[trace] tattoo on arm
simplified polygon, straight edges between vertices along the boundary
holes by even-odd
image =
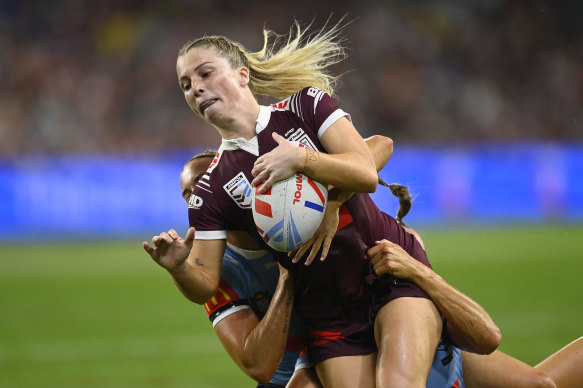
[[[293,305],[292,304],[292,297],[293,296],[289,295],[286,300],[285,306],[284,319],[285,323],[283,327],[282,332],[284,333],[288,332],[289,319]]]
[[[201,260],[197,257],[195,257],[194,261],[197,266],[204,266],[204,264],[199,261]]]

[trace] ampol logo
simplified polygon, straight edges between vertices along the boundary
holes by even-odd
[[[302,195],[302,190],[304,186],[303,181],[307,180],[308,185],[312,188],[318,197],[321,203],[321,205],[311,201],[307,200],[304,202],[304,206],[318,211],[323,212],[324,208],[325,200],[323,192],[319,188],[312,179],[300,173],[296,173],[296,192],[294,193],[294,197],[293,204],[300,203]]]

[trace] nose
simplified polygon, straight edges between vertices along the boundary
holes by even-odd
[[[205,90],[204,86],[202,82],[198,80],[192,80],[191,82],[193,93],[194,91],[195,96],[200,96]]]

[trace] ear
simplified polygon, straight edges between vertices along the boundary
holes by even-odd
[[[248,68],[244,67],[240,67],[238,72],[239,78],[239,82],[241,86],[247,86],[249,83],[250,77],[250,73]]]

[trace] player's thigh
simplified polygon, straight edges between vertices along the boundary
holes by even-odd
[[[303,368],[295,370],[291,378],[285,388],[322,388],[322,386],[314,369],[315,368]]]
[[[334,388],[375,387],[375,375],[376,353],[372,353],[367,355],[347,356],[330,358],[316,364],[315,368],[319,379],[324,388]]]
[[[462,358],[463,378],[467,388],[504,388],[508,387],[519,388],[551,388],[556,387],[554,383],[549,377],[523,362],[504,353],[499,351],[495,351],[488,355],[479,355],[472,353],[462,351]]]
[[[554,380],[558,387],[579,387],[583,386],[583,336],[567,345],[544,360],[534,367],[535,369],[548,375]]]
[[[375,321],[375,338],[378,347],[377,374],[377,386],[424,386],[427,378],[440,337],[442,328],[442,322],[440,314],[431,300],[425,298],[407,297],[401,297],[391,301],[381,308],[377,314]]]

